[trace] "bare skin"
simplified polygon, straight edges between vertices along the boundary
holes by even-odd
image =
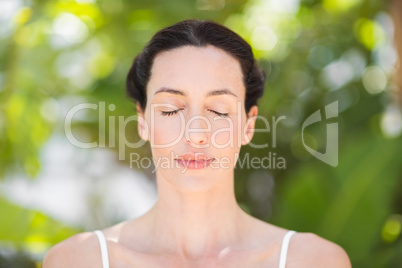
[[[147,89],[148,102],[145,111],[137,110],[140,119],[138,130],[142,139],[150,141],[153,156],[155,160],[166,158],[174,151],[177,156],[189,153],[200,153],[213,158],[216,165],[198,169],[189,169],[184,172],[178,167],[157,168],[158,200],[152,209],[138,219],[127,221],[103,230],[107,240],[111,267],[278,267],[282,239],[287,230],[259,220],[247,214],[238,206],[234,193],[234,168],[241,146],[249,143],[254,135],[255,118],[259,110],[255,105],[247,113],[244,109],[245,93],[240,65],[237,60],[218,48],[208,46],[203,48],[183,47],[171,51],[160,53],[155,59],[150,80]],[[292,237],[288,252],[287,267],[351,267],[348,256],[341,247],[314,234],[299,232]],[[62,267],[102,267],[99,244],[94,233],[89,232],[75,235],[52,248],[45,257],[43,268]],[[228,89],[232,94],[216,94],[208,96],[211,91],[217,89]],[[162,88],[169,88],[182,92],[178,95],[167,92],[156,93]],[[180,136],[182,125],[180,112],[186,123],[193,122],[184,127],[186,135]],[[168,116],[162,113],[180,109],[180,111]],[[231,141],[233,146],[218,147]],[[191,121],[193,117],[199,115],[204,118]],[[215,112],[229,114],[225,118]],[[170,143],[168,147],[162,148],[157,146]],[[222,131],[229,127],[234,127],[227,131]],[[212,146],[203,148],[206,143]],[[194,129],[202,130],[195,133]],[[229,161],[224,165],[224,159]]]

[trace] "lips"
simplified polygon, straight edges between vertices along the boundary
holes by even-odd
[[[206,161],[211,160],[214,158],[205,154],[199,153],[195,153],[197,154],[187,154],[181,155],[176,158],[178,160],[195,161]]]
[[[175,159],[179,164],[179,165],[188,169],[200,169],[208,167],[210,163],[215,159],[210,156],[204,154],[200,154],[196,153],[198,154],[187,154],[181,155]]]

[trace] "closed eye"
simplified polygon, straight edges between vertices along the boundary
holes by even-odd
[[[227,113],[220,113],[212,110],[208,110],[222,117],[229,117],[229,114]]]
[[[175,114],[179,111],[184,109],[177,109],[179,110],[170,111],[161,111],[162,116],[170,116]],[[214,113],[218,115],[218,116],[225,117],[229,117],[229,114],[227,113],[220,113],[213,110],[209,110],[209,111]]]
[[[175,114],[180,110],[182,109],[177,109],[179,110],[171,111],[161,111],[161,114],[164,116],[170,116]]]

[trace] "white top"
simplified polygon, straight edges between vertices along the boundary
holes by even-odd
[[[279,264],[279,268],[285,268],[286,266],[287,253],[290,239],[296,232],[297,231],[289,230],[285,235],[283,239],[281,248]],[[102,260],[103,268],[109,268],[109,262],[107,246],[106,240],[101,230],[97,230],[93,232],[97,235],[100,245]]]
[[[282,244],[280,255],[279,268],[285,268],[286,266],[287,253],[290,239],[290,238],[297,232],[293,230],[289,230],[285,235],[283,239]]]
[[[97,235],[100,244],[101,254],[102,258],[103,268],[109,268],[109,262],[107,245],[106,240],[102,232],[103,231],[97,230],[93,232]]]

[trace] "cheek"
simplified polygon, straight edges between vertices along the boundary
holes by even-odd
[[[240,147],[241,143],[241,122],[238,121],[238,118],[229,118],[231,119],[217,120],[213,126],[213,130],[211,136],[211,144],[216,147],[222,147],[226,148],[230,147],[232,148],[236,148]]]
[[[184,136],[183,129],[183,124],[179,117],[158,117],[154,119],[154,123],[151,127],[151,139],[153,137],[154,145],[166,145],[173,146],[180,142],[180,137]]]
[[[211,142],[212,146],[216,148],[216,153],[219,157],[219,166],[223,169],[233,169],[237,161],[240,150],[241,144],[241,122],[237,121],[239,119],[232,119],[230,124],[229,122],[220,123],[214,131],[220,132],[215,135],[215,139],[211,134]],[[217,144],[213,144],[214,141]]]

